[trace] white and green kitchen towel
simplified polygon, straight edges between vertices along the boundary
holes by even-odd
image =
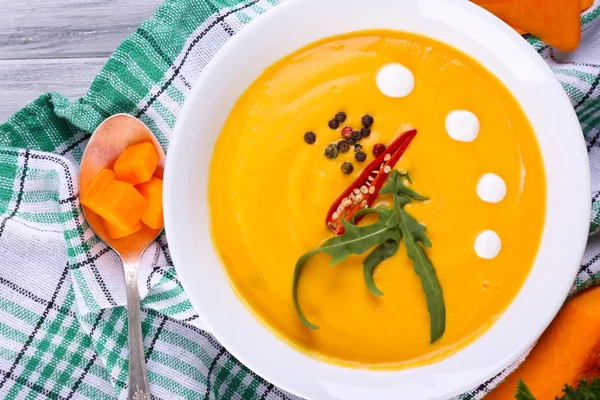
[[[128,365],[125,284],[123,271],[117,256],[96,238],[85,222],[79,207],[78,166],[90,134],[107,117],[116,113],[129,113],[141,119],[153,132],[164,147],[168,147],[174,124],[186,96],[208,62],[224,43],[258,15],[277,5],[279,0],[169,0],[118,48],[94,81],[88,93],[74,103],[57,93],[44,94],[0,126],[0,399],[126,399]],[[152,395],[157,399],[292,399],[296,398],[259,377],[231,356],[205,328],[186,297],[172,264],[166,240],[163,234],[144,256],[140,273],[144,343]],[[561,53],[532,37],[528,40],[553,69],[569,96],[582,124],[591,163],[593,183],[593,213],[589,244],[573,292],[600,281],[600,238],[593,235],[600,229],[600,11],[600,0],[582,16],[583,42],[575,53]],[[458,399],[480,399],[505,376],[506,371],[463,395]]]

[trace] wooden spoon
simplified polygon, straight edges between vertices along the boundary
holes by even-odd
[[[144,225],[142,229],[131,235],[117,240],[110,239],[104,227],[101,217],[83,206],[84,215],[91,228],[103,241],[120,255],[124,267],[126,282],[128,321],[129,365],[129,380],[128,399],[133,400],[150,400],[141,326],[140,301],[137,280],[138,266],[141,255],[156,238],[162,229],[155,230]],[[162,178],[165,160],[165,155],[163,149],[148,128],[138,119],[127,114],[117,114],[105,120],[95,131],[91,137],[86,148],[82,159],[80,173],[80,193],[83,193],[93,178],[104,168],[112,168],[120,153],[128,146],[142,142],[149,142],[153,143],[160,155],[159,166],[154,175]]]

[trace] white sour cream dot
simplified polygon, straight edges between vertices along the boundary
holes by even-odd
[[[402,65],[397,63],[391,63],[382,67],[377,73],[376,82],[379,89],[383,94],[389,97],[396,98],[404,97],[411,93],[414,87],[414,77],[411,71]]]
[[[452,139],[463,142],[472,142],[478,135],[480,128],[480,123],[476,115],[471,112],[464,110],[456,110],[449,113],[445,122],[447,133]]]
[[[491,173],[486,173],[479,179],[476,190],[478,197],[485,202],[492,203],[497,203],[503,200],[506,194],[507,190],[507,186],[503,179],[499,176],[495,174]]]
[[[491,230],[485,230],[478,235],[475,241],[474,246],[475,251],[478,257],[485,259],[492,259],[496,257],[499,253],[501,249],[501,242],[500,238],[497,233]]]

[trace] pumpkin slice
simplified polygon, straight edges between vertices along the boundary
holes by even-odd
[[[94,178],[86,188],[81,196],[81,203],[92,210],[94,210],[95,206],[99,203],[101,194],[109,183],[110,183],[116,179],[115,173],[111,170],[107,169],[103,169],[99,174],[94,177]]]
[[[594,1],[595,0],[580,0],[581,8],[582,11],[584,11],[591,7],[593,5]]]
[[[156,229],[161,229],[164,225],[162,203],[162,196],[163,180],[153,177],[147,182],[136,186],[136,188],[139,192],[148,202],[148,206],[142,217],[142,222],[151,228]]]
[[[118,157],[114,165],[114,169],[117,179],[121,181],[136,185],[149,181],[157,168],[160,156],[154,145],[149,142],[143,142],[127,147]]]
[[[97,202],[88,207],[93,211],[115,227],[124,231],[132,229],[140,220],[147,207],[148,203],[142,195],[136,190],[134,186],[128,183],[115,180],[107,185],[97,198]]]
[[[139,222],[132,227],[127,229],[122,229],[118,226],[112,224],[105,220],[104,221],[104,226],[107,233],[110,238],[114,240],[122,238],[130,235],[138,231],[142,228],[141,222]]]
[[[519,32],[528,32],[538,37],[545,42],[562,51],[574,51],[579,44],[581,36],[580,14],[582,6],[586,6],[589,0],[471,0],[497,16],[508,24],[519,28]]]
[[[527,33],[528,33],[528,32],[521,28],[514,25],[511,25],[511,29],[512,28],[518,33],[521,35],[523,35]]]
[[[522,379],[537,399],[552,399],[562,395],[561,391],[566,383],[576,388],[581,378],[585,377],[590,381],[595,377],[600,376],[600,287],[594,287],[579,294],[566,304],[549,327],[544,333],[537,344],[523,363],[484,399],[487,400],[502,400],[513,399],[518,380]]]

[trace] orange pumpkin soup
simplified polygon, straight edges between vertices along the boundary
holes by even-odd
[[[444,44],[422,36],[392,31],[364,31],[323,40],[300,50],[271,66],[250,86],[235,105],[216,143],[209,178],[209,199],[214,243],[238,295],[254,314],[278,336],[302,351],[334,363],[365,368],[397,369],[432,363],[448,356],[473,341],[500,317],[522,286],[537,253],[545,216],[545,178],[542,160],[533,130],[518,103],[498,79],[468,56]],[[433,247],[424,249],[435,269],[445,303],[445,332],[431,344],[430,321],[424,291],[402,240],[398,252],[375,268],[374,281],[384,295],[377,298],[364,286],[363,263],[367,254],[353,255],[331,268],[329,254],[317,253],[305,265],[297,293],[304,315],[320,329],[311,331],[299,320],[292,301],[293,269],[299,257],[335,235],[324,222],[331,205],[373,159],[374,144],[387,145],[411,127],[419,131],[394,168],[411,172],[412,188],[430,199],[405,205],[405,209],[426,228]],[[368,113],[375,119],[369,136],[359,140],[367,159],[360,163],[353,148],[331,160],[323,154],[326,146],[342,139],[341,130],[345,125],[360,129],[362,116]],[[405,97],[389,98],[377,88],[377,72],[389,63],[400,63],[414,74],[414,89]],[[453,140],[446,128],[446,118],[454,110],[467,110],[477,117],[481,127],[475,141]],[[497,203],[483,201],[476,189],[480,178],[489,172],[501,177],[506,185],[506,196]],[[475,250],[476,237],[489,229],[501,239],[501,251],[492,259],[481,258]],[[327,124],[341,110],[348,118],[335,130]],[[350,174],[343,173],[340,166],[348,160],[354,167]],[[303,137],[310,130],[317,138],[311,145]],[[390,195],[377,197],[377,204],[390,204]],[[378,219],[370,215],[357,225],[371,224]]]

